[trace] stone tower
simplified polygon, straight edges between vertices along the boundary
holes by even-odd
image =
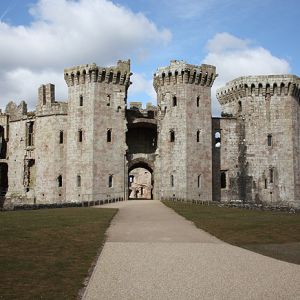
[[[171,61],[170,66],[159,68],[154,76],[154,87],[157,93],[158,115],[158,146],[156,162],[155,185],[155,189],[154,193],[156,198],[178,198],[188,200],[194,200],[211,201],[212,199],[211,128],[211,87],[216,77],[216,67],[209,65],[204,65],[198,66],[187,64],[181,61]]]
[[[105,198],[123,198],[125,193],[125,186],[127,182],[127,177],[125,166],[126,143],[125,139],[126,127],[125,110],[126,106],[127,90],[130,84],[130,61],[118,61],[117,66],[104,68],[99,67],[95,64],[83,65],[67,69],[64,71],[65,80],[68,86],[68,117],[66,179],[66,201],[97,200]]]
[[[253,76],[241,77],[227,83],[225,87],[218,90],[217,96],[222,108],[221,140],[221,172],[223,172],[223,185],[221,189],[221,201],[227,201],[234,199],[238,199],[244,202],[269,203],[284,203],[299,206],[300,192],[300,116],[299,100],[300,92],[299,87],[300,81],[299,77],[292,75],[269,75],[267,76]]]

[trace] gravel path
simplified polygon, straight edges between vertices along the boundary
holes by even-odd
[[[190,222],[181,217],[158,201],[129,201],[107,205],[103,207],[119,207],[119,212],[113,221],[108,231],[108,237],[97,263],[83,298],[87,300],[96,299],[157,299],[282,299],[300,299],[300,266],[276,260],[227,244],[197,228]]]

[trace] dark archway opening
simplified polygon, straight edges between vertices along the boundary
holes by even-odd
[[[0,163],[0,208],[2,208],[4,203],[6,192],[7,194],[8,186],[8,167],[7,163]]]
[[[129,128],[126,136],[126,140],[128,147],[128,153],[132,154],[139,153],[143,153],[148,154],[155,153],[157,146],[157,131],[156,127],[149,127],[138,126],[134,127]],[[137,124],[140,125],[142,124]]]
[[[0,126],[0,159],[6,159],[7,143],[5,137],[5,131],[3,126]]]
[[[128,172],[128,199],[130,200],[134,199],[145,200],[153,200],[153,188],[154,184],[153,175],[153,171],[151,167],[147,163],[143,162],[138,162],[129,167]]]

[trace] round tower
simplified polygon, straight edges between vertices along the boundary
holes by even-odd
[[[169,67],[159,68],[154,75],[154,87],[157,93],[158,115],[158,146],[156,164],[156,177],[155,196],[161,198],[175,198],[189,200],[211,201],[212,197],[211,190],[212,175],[211,152],[211,87],[217,75],[215,66],[201,64],[201,66],[191,65],[181,61],[171,61]]]

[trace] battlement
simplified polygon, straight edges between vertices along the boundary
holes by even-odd
[[[124,61],[119,60],[117,63],[117,66],[107,67],[98,67],[95,63],[91,64],[81,65],[75,67],[64,69],[64,77],[68,87],[83,84],[95,82],[110,84],[114,84],[125,85],[127,88],[130,84],[130,77],[132,74],[130,71],[130,60]]]
[[[294,75],[261,75],[259,76],[250,76],[240,77],[229,82],[223,87],[217,90],[217,98],[221,105],[223,104],[234,101],[241,98],[249,96],[262,96],[271,95],[286,96],[288,95],[293,96],[299,100],[300,96],[300,78]]]
[[[154,87],[157,92],[158,85],[159,86],[174,84],[194,84],[208,87],[212,86],[214,81],[217,76],[216,71],[216,67],[211,65],[203,64],[199,66],[195,65],[188,64],[183,61],[172,60],[170,65],[166,67],[158,68],[157,72],[154,75]]]

